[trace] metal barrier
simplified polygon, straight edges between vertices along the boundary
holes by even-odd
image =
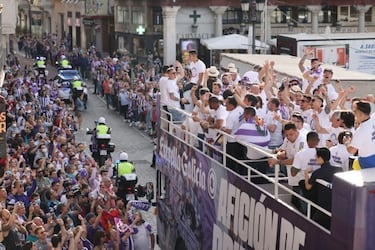
[[[274,177],[271,177],[248,165],[246,163],[256,162],[258,160],[239,160],[226,153],[226,145],[229,137],[242,145],[252,149],[269,158],[276,158],[276,155],[266,149],[254,144],[250,144],[236,139],[235,137],[220,130],[217,130],[217,133],[223,136],[222,149],[210,144],[196,135],[191,133],[187,130],[181,128],[182,122],[175,123],[173,120],[172,114],[164,110],[161,110],[160,129],[168,133],[180,141],[185,143],[190,146],[195,147],[195,145],[191,142],[191,138],[201,143],[205,147],[202,149],[203,153],[205,149],[212,149],[222,155],[222,162],[210,155],[206,155],[211,159],[226,168],[226,163],[228,158],[246,168],[248,173],[246,176],[242,176],[235,172],[231,169],[227,168],[227,170],[240,177],[248,181],[248,183],[252,185],[264,193],[277,200],[292,209],[311,222],[315,224],[328,233],[330,233],[330,231],[312,220],[312,216],[311,212],[312,208],[319,210],[330,217],[331,217],[331,213],[303,196],[295,192],[287,186],[286,186],[279,182],[288,178],[286,177],[278,177],[281,174],[279,165],[275,165],[274,170]],[[283,194],[279,194],[281,190],[286,192],[289,195],[295,196],[299,199],[307,204],[307,213],[306,215],[291,206],[280,198]],[[273,194],[264,188],[264,185],[252,182],[252,177],[260,177],[265,179],[270,183],[274,185]],[[180,109],[175,109],[186,116],[186,119],[191,119],[191,114]]]

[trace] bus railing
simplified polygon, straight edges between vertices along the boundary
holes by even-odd
[[[223,136],[223,141],[220,147],[211,144],[192,133],[187,129],[182,129],[183,122],[173,122],[173,117],[171,113],[161,109],[160,125],[160,129],[166,132],[180,141],[185,143],[190,146],[200,149],[196,147],[196,142],[200,142],[203,146],[201,151],[205,153],[207,157],[226,168],[227,170],[244,179],[250,184],[262,192],[277,200],[318,226],[323,230],[330,234],[330,231],[312,220],[312,216],[311,212],[313,207],[330,217],[332,216],[330,212],[303,196],[295,192],[289,187],[280,182],[287,180],[287,177],[280,177],[282,173],[278,164],[274,166],[274,173],[272,177],[250,166],[246,163],[256,162],[258,160],[240,160],[226,153],[226,145],[229,138],[242,145],[258,152],[264,157],[273,158],[277,156],[267,149],[254,144],[247,143],[237,139],[231,135],[220,130],[216,130],[217,134]],[[279,197],[283,196],[279,191],[284,191],[288,195],[294,196],[307,204],[307,211],[306,215],[301,212]],[[226,167],[227,158],[239,164],[247,169],[247,175],[243,176],[234,171]],[[256,184],[251,180],[255,177],[263,178],[274,185],[273,193],[262,187],[262,184]],[[184,114],[187,119],[191,119],[191,114],[180,109],[175,109]],[[219,159],[208,153],[207,149],[211,150],[223,158]]]

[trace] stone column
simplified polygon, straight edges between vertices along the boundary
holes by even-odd
[[[319,25],[318,22],[318,15],[321,10],[321,6],[317,5],[307,5],[308,10],[310,10],[312,14],[312,32],[310,33],[317,34],[318,32]]]
[[[223,34],[222,15],[223,15],[227,8],[228,7],[220,6],[213,6],[209,8],[215,13],[216,17],[215,18],[216,23],[215,26],[215,35],[216,37],[224,35]]]
[[[163,13],[163,32],[164,42],[163,46],[164,50],[164,65],[168,65],[173,64],[176,60],[176,19],[177,13],[180,8],[180,6],[174,6],[170,7],[168,6],[164,6],[166,7],[162,7]]]
[[[277,6],[271,5],[267,6],[266,6],[264,10],[265,11],[264,16],[265,14],[265,27],[264,29],[265,37],[264,41],[267,43],[271,42],[270,41],[272,36],[271,21],[272,12],[277,8]]]
[[[355,5],[355,7],[358,11],[359,12],[358,21],[358,32],[365,32],[365,13],[370,9],[371,5]]]

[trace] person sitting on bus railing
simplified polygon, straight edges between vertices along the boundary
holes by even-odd
[[[331,190],[328,191],[326,188],[319,188],[317,182],[318,179],[321,179],[331,184],[334,173],[342,172],[342,168],[332,167],[329,162],[330,162],[331,154],[328,148],[323,147],[316,149],[316,163],[322,166],[310,175],[310,171],[306,170],[304,173],[304,179],[305,187],[308,191],[314,188],[317,190],[317,204],[325,209],[330,212],[331,210],[331,201],[332,199],[331,194]],[[331,221],[330,217],[320,210],[316,210],[311,218],[329,230],[330,228]]]

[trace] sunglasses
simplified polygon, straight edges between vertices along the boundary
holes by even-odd
[[[304,102],[308,103],[309,101],[310,100],[306,100],[303,99],[299,101],[306,103]]]

